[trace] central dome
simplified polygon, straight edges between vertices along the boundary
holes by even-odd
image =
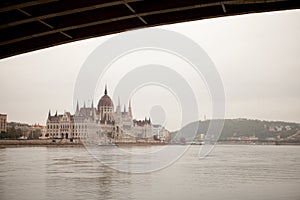
[[[111,99],[107,94],[107,90],[105,86],[105,89],[104,94],[99,101],[98,105],[98,109],[100,109],[101,106],[106,106],[113,107],[113,103]]]
[[[103,95],[105,96],[101,96],[103,97],[99,100],[98,107],[101,106],[113,106],[113,103],[111,99],[108,95]]]

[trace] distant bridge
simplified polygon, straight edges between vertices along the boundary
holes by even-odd
[[[4,0],[0,2],[1,37],[0,46],[0,58],[3,58],[43,48],[85,39],[95,37],[141,28],[174,23],[218,17],[270,11],[293,9],[300,8],[300,0],[234,0],[226,1],[204,0],[124,0],[120,1],[116,0],[31,0],[27,1],[21,0]]]

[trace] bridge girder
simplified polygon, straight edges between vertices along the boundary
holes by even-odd
[[[296,0],[234,0],[226,1],[204,0],[124,0],[120,1],[116,0],[91,0],[87,1],[75,0],[33,0],[25,2],[21,0],[6,0],[0,2],[1,37],[0,46],[0,58],[3,58],[35,50],[75,41],[141,28],[210,18],[271,11],[292,9],[296,9],[300,7],[300,1]]]

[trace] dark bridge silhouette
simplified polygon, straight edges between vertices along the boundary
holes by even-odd
[[[236,0],[226,1],[204,0],[125,0],[121,1],[113,0],[31,0],[27,1],[21,0],[5,0],[0,2],[1,37],[0,46],[0,58],[3,58],[39,49],[80,40],[140,28],[196,20],[218,17],[260,12],[295,9],[300,7],[300,0]]]

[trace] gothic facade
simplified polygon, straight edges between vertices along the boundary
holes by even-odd
[[[131,103],[129,100],[128,108],[124,107],[122,112],[119,97],[118,104],[115,111],[113,102],[108,95],[107,89],[105,86],[104,95],[100,99],[96,108],[94,107],[93,102],[89,108],[84,103],[84,106],[80,108],[77,101],[76,111],[74,115],[71,115],[69,111],[61,115],[56,114],[52,116],[50,110],[49,112],[46,125],[47,129],[47,136],[50,138],[80,139],[90,137],[92,133],[96,133],[99,137],[104,135],[114,140],[129,140],[132,138],[153,138],[153,127],[150,119],[138,120],[133,119]]]

